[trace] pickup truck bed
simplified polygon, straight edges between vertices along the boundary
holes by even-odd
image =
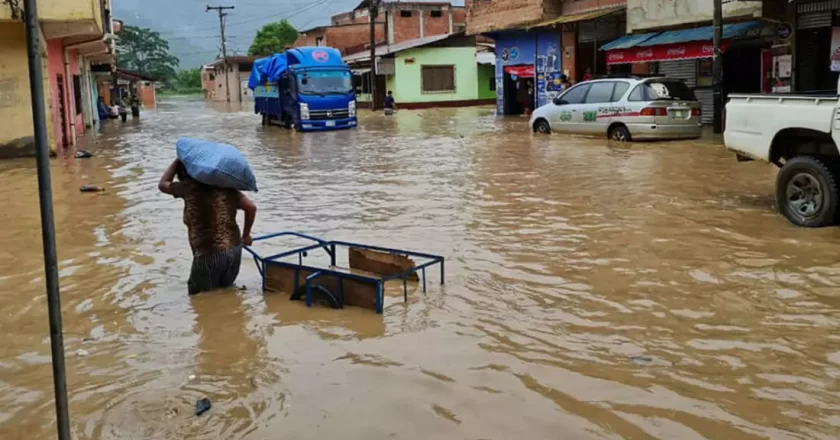
[[[773,163],[781,168],[776,183],[776,198],[779,211],[794,224],[807,227],[817,227],[835,224],[840,211],[838,207],[838,183],[840,179],[840,154],[837,146],[840,139],[840,118],[837,111],[840,98],[836,95],[748,95],[732,94],[727,105],[724,139],[727,148],[737,153],[740,159],[746,158]]]

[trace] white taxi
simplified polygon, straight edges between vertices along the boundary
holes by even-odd
[[[557,132],[601,136],[617,141],[700,138],[702,131],[701,114],[702,105],[697,100],[692,90],[681,80],[662,77],[652,78],[615,78],[593,80],[579,83],[557,96],[552,102],[534,110],[529,124],[535,133],[546,133]]]

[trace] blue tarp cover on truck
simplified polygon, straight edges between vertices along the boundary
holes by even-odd
[[[336,49],[324,47],[301,47],[291,49],[284,53],[276,54],[266,58],[256,60],[248,84],[249,88],[254,89],[258,86],[267,83],[273,83],[278,81],[284,71],[290,66],[309,68],[346,68],[340,52]]]

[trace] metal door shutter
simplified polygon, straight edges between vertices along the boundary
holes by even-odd
[[[604,44],[617,38],[625,34],[626,24],[619,22],[606,22],[588,21],[579,23],[577,41],[581,43],[596,41]]]
[[[658,74],[671,78],[680,79],[684,80],[688,86],[692,88],[696,87],[697,67],[697,62],[694,58],[689,60],[680,60],[659,62],[658,69]]]
[[[806,3],[801,3],[797,5],[797,14],[803,14],[817,12],[828,11],[840,9],[840,0],[823,0],[825,1]]]
[[[832,26],[832,12],[830,11],[817,12],[804,14],[799,14],[797,18],[797,26],[799,30],[819,28]]]
[[[694,91],[696,97],[702,106],[702,124],[709,124],[713,123],[714,117],[714,96],[712,88],[698,88]]]

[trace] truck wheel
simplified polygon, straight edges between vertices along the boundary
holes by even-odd
[[[811,156],[800,156],[787,161],[777,176],[776,194],[777,204],[781,213],[791,222],[797,226],[814,228],[834,225],[838,204],[838,191],[837,182],[826,161]]]
[[[286,129],[291,129],[293,128],[293,124],[291,120],[291,117],[287,116],[283,118],[283,127]]]

